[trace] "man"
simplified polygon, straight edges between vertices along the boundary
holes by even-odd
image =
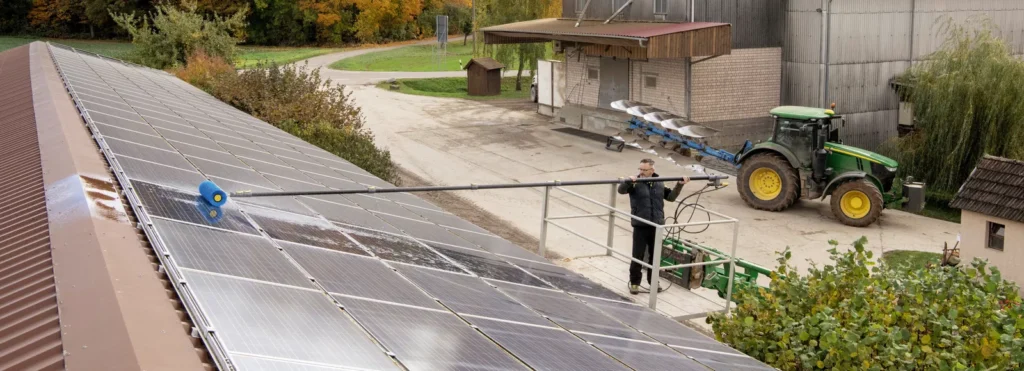
[[[681,192],[683,185],[688,183],[689,179],[684,177],[683,181],[676,184],[674,188],[670,189],[664,186],[663,182],[636,182],[637,178],[644,178],[659,177],[654,168],[654,161],[650,159],[643,159],[640,163],[638,175],[629,177],[631,181],[622,183],[618,187],[618,194],[629,194],[630,198],[631,214],[658,225],[664,225],[664,201],[674,202]],[[644,261],[651,265],[655,240],[656,228],[633,218],[631,222],[633,229],[633,241],[632,258]],[[641,264],[631,261],[629,269],[629,292],[634,295],[639,293],[639,285],[642,277]],[[646,268],[648,285],[650,285],[652,272],[650,268]]]

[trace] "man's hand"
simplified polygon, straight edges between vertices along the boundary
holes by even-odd
[[[637,178],[636,177],[634,174],[633,176],[629,176],[629,179],[633,182],[635,182]]]
[[[690,181],[688,177],[684,176],[683,177],[682,184],[686,184]]]

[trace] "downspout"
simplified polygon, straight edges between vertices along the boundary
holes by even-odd
[[[685,58],[685,95],[685,102],[686,116],[687,120],[693,122],[692,105],[692,56]],[[691,0],[690,5],[690,21],[691,23],[695,21],[695,0]]]
[[[826,12],[826,45],[824,54],[825,58],[824,101],[822,103],[822,107],[829,107],[829,83],[830,73],[829,69],[830,59],[830,41],[831,19],[831,4],[833,0],[828,0]]]

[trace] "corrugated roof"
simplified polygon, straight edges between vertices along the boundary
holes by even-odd
[[[55,370],[64,369],[63,349],[49,233],[44,185],[30,80],[29,49],[27,45],[0,53],[0,102],[0,180],[0,187],[3,191],[0,201],[0,370]]]
[[[950,204],[951,207],[1024,223],[1024,161],[1013,160],[999,157],[986,155],[972,172]]]
[[[727,23],[701,22],[677,23],[673,22],[617,22],[605,24],[601,21],[582,21],[579,27],[575,26],[576,20],[567,19],[547,18],[506,24],[482,28],[481,31],[488,32],[528,32],[551,35],[582,36],[591,36],[640,40],[644,40],[651,37],[728,25]]]

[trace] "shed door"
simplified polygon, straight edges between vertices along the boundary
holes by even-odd
[[[629,98],[629,81],[628,60],[614,60],[610,58],[600,58],[600,70],[599,74],[600,82],[598,100],[598,107],[603,108],[610,109],[610,103],[615,101]]]

